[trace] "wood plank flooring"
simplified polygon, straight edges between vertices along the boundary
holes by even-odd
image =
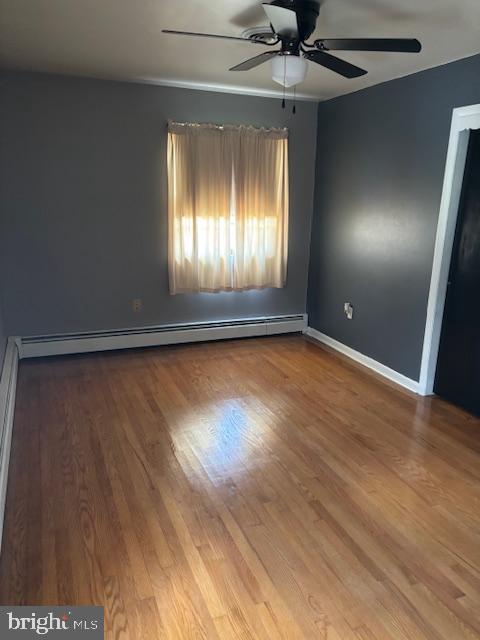
[[[21,362],[3,545],[0,567],[0,603],[5,604],[104,604],[108,639],[182,639],[448,640],[480,638],[480,421],[439,399],[422,399],[387,383],[358,366],[298,335]]]

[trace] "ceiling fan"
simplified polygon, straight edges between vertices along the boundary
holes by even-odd
[[[400,52],[417,53],[421,51],[421,44],[417,39],[389,38],[335,38],[317,39],[310,43],[306,42],[314,31],[320,10],[320,0],[272,0],[271,3],[261,3],[271,26],[267,29],[251,29],[244,33],[242,37],[169,30],[163,30],[163,33],[247,42],[266,47],[281,46],[277,49],[263,52],[231,68],[230,71],[247,71],[268,61],[272,61],[272,79],[285,87],[294,86],[305,79],[308,68],[307,61],[318,64],[348,79],[364,76],[367,71],[335,56],[331,55],[330,51],[355,51]]]

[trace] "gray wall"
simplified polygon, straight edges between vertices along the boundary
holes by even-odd
[[[418,380],[437,222],[452,112],[452,108],[480,102],[480,55],[393,81],[319,105],[316,184],[309,278],[308,308],[310,325],[322,332],[407,376]],[[348,321],[343,314],[343,304],[347,300],[355,306],[354,321]]]
[[[299,103],[296,117],[281,109],[280,100],[145,85],[23,73],[4,74],[1,81],[0,122],[0,206],[4,220],[0,272],[9,276],[3,280],[4,320],[8,333],[22,335],[94,330],[169,323],[305,312],[314,175],[317,116],[315,103]],[[168,118],[184,121],[243,123],[268,126],[286,125],[290,128],[291,202],[288,281],[285,289],[255,292],[169,296],[168,290],[167,257],[166,122]],[[144,308],[140,315],[132,311],[131,300],[142,297]]]

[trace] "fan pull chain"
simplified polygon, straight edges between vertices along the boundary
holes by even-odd
[[[284,55],[284,75],[283,90],[282,109],[285,109],[286,105],[285,96],[286,89],[285,85],[286,81],[286,58]]]
[[[292,112],[295,116],[296,112],[296,86],[294,86],[294,102]]]

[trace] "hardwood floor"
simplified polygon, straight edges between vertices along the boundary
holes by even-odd
[[[419,398],[383,381],[358,366],[298,335],[21,362],[0,575],[1,604],[104,604],[109,639],[205,639],[447,640],[480,638],[480,421],[440,400]]]

